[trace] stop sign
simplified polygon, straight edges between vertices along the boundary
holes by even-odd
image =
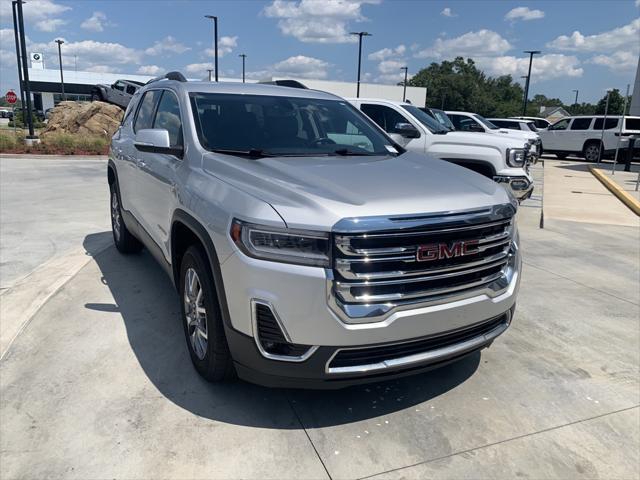
[[[6,101],[10,104],[15,104],[17,101],[17,95],[12,91],[8,91],[5,96]]]

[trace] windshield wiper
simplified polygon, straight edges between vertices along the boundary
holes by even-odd
[[[373,153],[356,151],[347,149],[348,148],[341,148],[336,150],[332,153],[342,156],[369,156],[376,155]]]
[[[239,156],[249,157],[250,158],[257,159],[265,157],[272,157],[277,155],[265,152],[263,149],[257,149],[253,148],[248,150],[221,149],[210,149],[210,151],[217,153]]]

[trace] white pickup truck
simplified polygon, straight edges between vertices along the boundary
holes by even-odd
[[[451,131],[416,106],[406,103],[380,99],[358,98],[346,99],[368,116],[384,130],[399,144],[408,150],[430,154],[438,158],[463,166],[503,184],[511,190],[515,197],[521,201],[529,197],[533,190],[532,178],[529,173],[529,164],[532,160],[529,143],[524,139],[516,139],[515,137],[455,131]]]

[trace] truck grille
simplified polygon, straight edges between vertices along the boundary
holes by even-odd
[[[513,211],[507,217],[490,219],[482,218],[476,222],[468,221],[463,224],[447,223],[433,224],[415,229],[361,233],[335,233],[334,262],[334,294],[344,304],[354,304],[417,301],[484,287],[502,277],[505,266],[509,261],[513,226]],[[425,249],[444,248],[444,255],[438,254],[425,261],[424,256],[419,260],[419,252]],[[467,250],[456,250],[461,245],[474,245]]]

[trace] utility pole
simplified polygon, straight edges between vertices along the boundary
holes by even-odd
[[[58,44],[59,62],[60,72],[61,86],[62,100],[66,102],[66,97],[64,87],[63,68],[61,52],[61,45],[65,42],[61,39],[54,40],[56,41],[54,42]]]
[[[74,55],[74,60],[75,72],[77,72],[77,55]]]
[[[605,127],[607,118],[609,103],[609,101],[611,90],[607,90],[607,94],[603,122],[602,126],[600,143],[601,147],[598,153],[598,158],[597,163],[599,164],[601,160],[603,140]]]
[[[404,67],[400,67],[401,70],[404,70],[404,74],[403,91],[403,102],[407,101],[406,100],[406,89],[407,85],[408,67],[406,66]]]
[[[214,26],[214,45],[215,65],[214,63],[215,71],[215,80],[217,83],[219,78],[218,67],[218,17],[211,15],[205,15],[205,18],[212,19]]]
[[[17,12],[20,41],[21,54],[22,60],[21,60],[23,72],[23,76],[25,87],[25,92],[27,111],[26,119],[27,119],[29,131],[29,135],[26,140],[30,144],[34,140],[38,141],[34,131],[32,113],[32,106],[30,86],[28,67],[27,61],[26,44],[24,28],[24,19],[22,6],[23,2],[22,0],[17,0]]]
[[[242,59],[242,82],[245,83],[245,60],[247,56],[246,54],[239,54],[239,58],[240,56]]]
[[[572,92],[575,92],[575,98],[574,105],[578,105],[578,98],[579,90],[575,89],[576,90],[572,90]]]
[[[373,35],[367,32],[362,31],[360,32],[351,32],[350,35],[357,35],[359,38],[359,50],[358,59],[357,82],[357,88],[356,97],[359,98],[360,90],[361,67],[362,47],[362,40],[363,36],[371,36]]]
[[[211,82],[212,80],[212,71],[214,70],[210,69],[207,69],[208,75],[208,81]]]
[[[18,2],[15,0],[12,3],[13,25],[16,50],[16,56],[18,72],[18,76],[20,92],[21,104],[21,109],[23,113],[23,122],[26,120],[24,115],[25,103],[25,98],[23,82],[23,76],[22,72],[21,63],[20,45],[18,28],[17,23],[17,14],[16,7]]]
[[[524,51],[524,53],[528,53],[530,56],[528,71],[525,87],[525,92],[523,104],[523,116],[526,116],[526,110],[527,106],[529,89],[531,74],[532,63],[533,55],[543,53],[540,51]]]

